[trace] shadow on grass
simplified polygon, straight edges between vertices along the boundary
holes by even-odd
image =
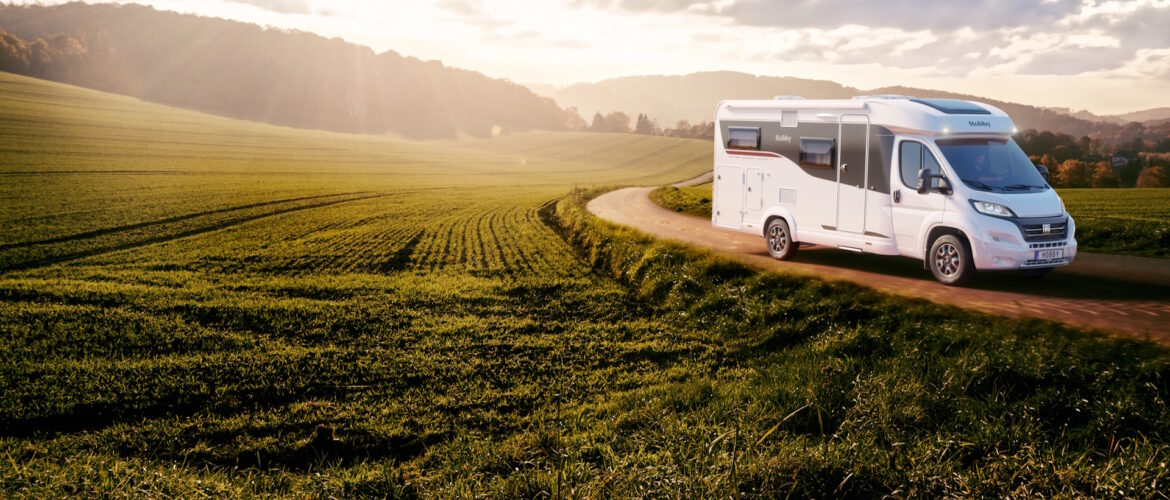
[[[1170,299],[1170,287],[1089,276],[1068,272],[1058,268],[1043,278],[1028,277],[1016,271],[978,272],[964,288],[1022,293],[1045,297],[1088,299],[1142,300]],[[933,282],[934,276],[923,268],[921,261],[900,257],[861,254],[821,247],[804,248],[795,258],[795,262],[808,263]]]

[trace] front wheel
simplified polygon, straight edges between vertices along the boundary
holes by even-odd
[[[934,241],[927,257],[933,274],[937,280],[946,285],[951,286],[961,285],[969,280],[974,271],[974,265],[970,250],[960,238],[954,235],[943,235]]]
[[[769,254],[774,258],[781,260],[788,260],[794,257],[798,251],[799,244],[793,240],[790,229],[786,221],[781,218],[776,218],[768,223],[765,233]]]

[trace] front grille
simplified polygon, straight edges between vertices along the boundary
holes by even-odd
[[[1068,263],[1068,258],[1057,258],[1059,259],[1040,260],[1034,259],[1028,260],[1023,263],[1022,267],[1044,266],[1059,265],[1063,265]]]
[[[1057,242],[1039,243],[1033,243],[1029,244],[1029,249],[1041,249],[1058,248],[1065,247],[1068,243],[1064,241],[1055,241]]]
[[[1041,241],[1064,240],[1067,228],[1067,219],[1063,219],[1058,222],[1053,222],[1048,224],[1049,230],[1046,234],[1043,227],[1047,224],[1037,223],[1024,223],[1020,225],[1025,241]]]

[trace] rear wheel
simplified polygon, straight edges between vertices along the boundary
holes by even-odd
[[[765,231],[765,236],[769,253],[772,257],[781,260],[789,260],[795,256],[799,246],[797,242],[793,241],[789,227],[786,221],[781,218],[775,218],[769,222]]]
[[[942,235],[934,241],[928,255],[929,265],[936,279],[942,283],[950,286],[961,285],[969,280],[974,271],[971,253],[964,242],[957,235]]]

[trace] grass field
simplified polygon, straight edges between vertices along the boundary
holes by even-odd
[[[1079,248],[1084,251],[1155,257],[1170,257],[1170,189],[1060,189],[1059,193],[1076,222]],[[651,192],[651,199],[664,208],[709,219],[711,215],[712,183],[682,188],[664,187]]]
[[[1167,485],[1170,355],[1163,347],[1093,335],[1049,323],[1009,321],[883,296],[855,287],[760,273],[601,223],[584,213],[584,186],[663,183],[690,178],[710,168],[710,148],[705,142],[623,135],[525,133],[486,140],[423,143],[292,130],[221,119],[0,73],[0,353],[0,490],[8,496],[176,496],[225,495],[502,497],[573,496],[875,496],[1075,494],[1148,496]]]

